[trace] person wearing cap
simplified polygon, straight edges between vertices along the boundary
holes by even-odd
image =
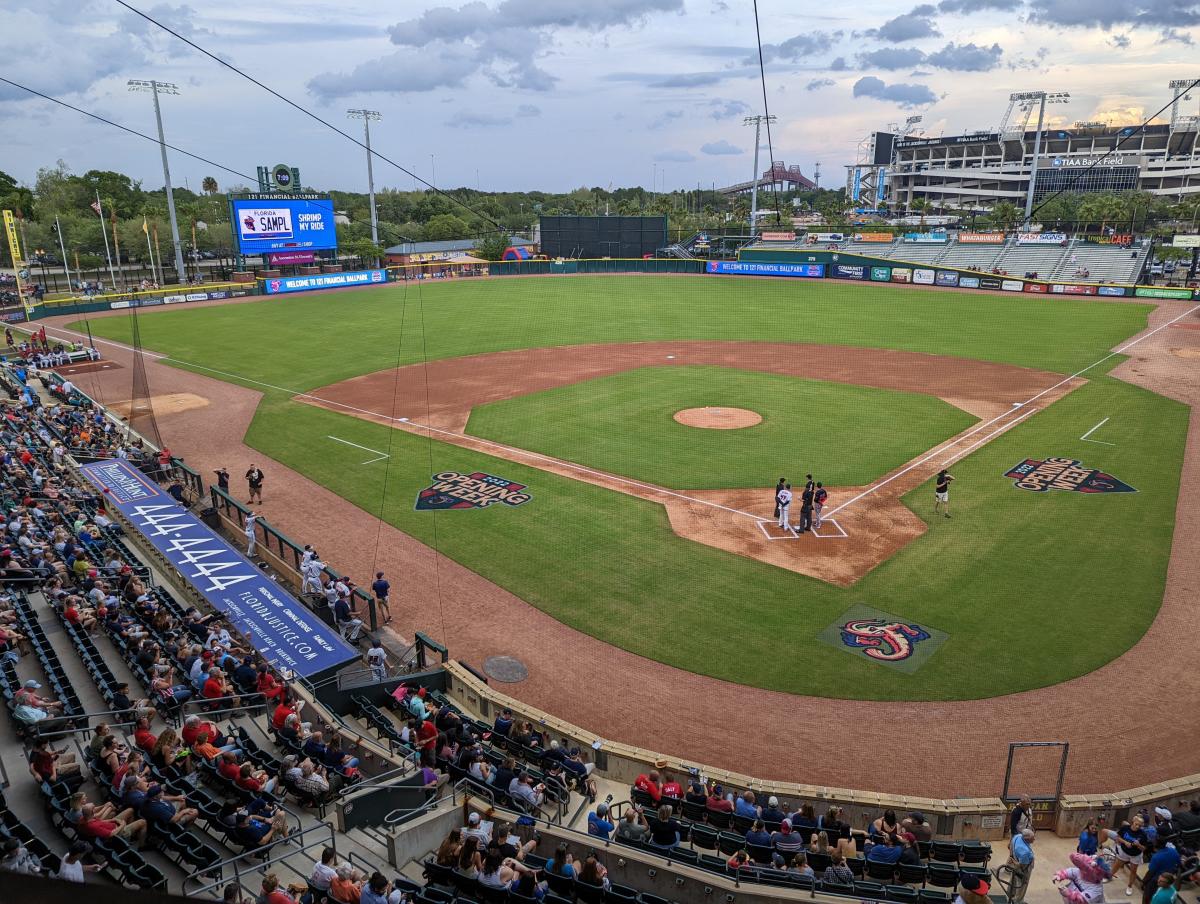
[[[905,865],[921,866],[923,862],[916,844],[916,836],[910,832],[903,832],[899,835],[902,846],[902,851],[898,863]]]
[[[761,817],[764,822],[769,825],[783,822],[787,815],[780,808],[780,802],[776,796],[772,795],[768,797],[767,804],[761,811]]]
[[[910,815],[903,820],[900,827],[905,831],[913,834],[918,842],[927,842],[932,840],[933,833],[931,828],[926,821],[925,816],[921,811],[913,811]]]
[[[804,850],[805,844],[802,834],[794,830],[791,822],[785,820],[781,822],[779,830],[771,834],[771,845],[776,853],[775,858],[776,864],[785,865],[791,862],[799,852]]]
[[[182,795],[171,795],[165,794],[161,785],[156,783],[150,785],[146,792],[146,799],[138,813],[153,827],[161,829],[170,824],[186,826],[193,822],[199,814],[196,808],[185,806],[186,798]]]
[[[82,862],[93,850],[92,845],[85,841],[80,840],[73,843],[60,863],[60,868],[53,876],[60,880],[81,884],[85,882],[85,873],[95,873],[100,871],[106,866],[105,862],[90,864]]]
[[[589,813],[587,819],[587,833],[592,836],[610,839],[615,828],[609,817],[609,806],[605,803],[601,803],[596,806],[595,810]]]
[[[14,704],[18,706],[23,705],[47,711],[63,709],[64,705],[61,701],[56,701],[50,698],[44,698],[35,693],[43,687],[36,679],[28,679],[14,695]]]
[[[1027,794],[1022,794],[1019,800],[1010,813],[1009,820],[1009,827],[1010,835],[1016,835],[1026,828],[1033,829],[1031,797]]]
[[[1179,830],[1172,813],[1167,807],[1161,805],[1154,808],[1153,815],[1153,821],[1157,836],[1162,836],[1167,838],[1171,838],[1178,834]]]
[[[990,888],[990,884],[979,875],[974,873],[963,873],[959,880],[960,894],[954,899],[954,904],[991,904],[988,895]]]
[[[472,811],[468,817],[466,826],[462,828],[461,833],[464,838],[471,836],[476,837],[479,841],[480,845],[485,847],[491,840],[493,826],[491,822],[483,820],[479,812]]]
[[[712,812],[730,814],[733,812],[734,808],[733,802],[725,798],[723,786],[719,784],[713,786],[706,803],[706,808]]]
[[[1143,904],[1150,904],[1158,888],[1158,878],[1164,874],[1177,874],[1181,861],[1180,855],[1174,844],[1170,843],[1164,835],[1160,834],[1154,842],[1154,852],[1147,864],[1147,870],[1142,879],[1143,899]]]

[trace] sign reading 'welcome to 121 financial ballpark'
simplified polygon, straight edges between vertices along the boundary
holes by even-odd
[[[321,289],[346,287],[385,283],[387,279],[386,271],[381,269],[357,271],[266,279],[262,284],[266,294],[281,294]]]
[[[148,542],[265,658],[277,667],[309,678],[358,659],[358,653],[343,641],[336,630],[324,622],[167,493],[123,459],[111,459],[82,465],[83,474],[102,492],[106,506],[117,509]]]

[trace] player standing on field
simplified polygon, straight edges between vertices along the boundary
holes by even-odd
[[[789,510],[792,499],[792,495],[790,483],[785,483],[782,489],[777,492],[776,499],[776,505],[778,513],[778,517],[777,524],[781,529],[790,530],[789,517]]]
[[[818,481],[814,494],[814,509],[813,526],[814,530],[819,530],[822,525],[822,511],[828,499],[828,493],[823,487],[822,483]]]
[[[774,492],[774,499],[775,505],[773,515],[774,518],[778,519],[779,515],[779,505],[778,496],[780,492],[786,485],[786,477],[780,477]]]
[[[946,471],[948,470],[943,469],[937,475],[935,487],[935,515],[939,513],[939,509],[944,504],[945,510],[944,514],[946,518],[950,518],[949,503],[949,483],[956,479]]]
[[[803,533],[812,528],[812,517],[814,502],[815,491],[810,479],[802,493],[802,501],[799,528],[799,533]]]

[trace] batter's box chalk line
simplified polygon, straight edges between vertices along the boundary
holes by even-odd
[[[769,519],[760,519],[756,523],[767,540],[771,541],[799,539],[799,534],[795,529],[790,529],[783,535],[774,535],[768,530],[767,525],[777,525],[776,521]],[[812,535],[818,539],[839,539],[848,538],[848,534],[836,519],[824,518],[822,524],[823,529],[831,526],[836,529],[836,533],[829,532],[821,533],[813,528]]]

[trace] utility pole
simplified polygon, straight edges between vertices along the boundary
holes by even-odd
[[[369,124],[373,120],[377,121],[381,119],[381,112],[364,109],[352,109],[347,111],[348,118],[364,120],[364,127],[365,143],[367,155],[367,166],[372,243],[379,245],[378,228],[378,222],[373,181],[373,165]]]
[[[817,161],[814,166],[814,190],[819,190],[821,169],[821,165],[819,161]]]
[[[127,81],[128,88],[132,92],[150,93],[153,98],[163,168],[165,189],[177,277],[177,282],[182,284],[187,280],[177,220],[159,100],[159,93],[176,95],[180,93],[178,86],[154,80],[134,80]]]
[[[755,129],[752,188],[750,221],[751,233],[755,229],[757,221],[757,202],[759,178],[759,157],[761,129],[764,123],[769,124],[776,122],[776,117],[772,115],[753,115],[744,118],[743,125],[753,125]]]
[[[53,230],[58,238],[60,246],[60,251],[62,255],[62,263],[67,283],[68,292],[72,291],[71,280],[71,275],[68,262],[62,230],[58,215],[56,213],[55,217]]]

